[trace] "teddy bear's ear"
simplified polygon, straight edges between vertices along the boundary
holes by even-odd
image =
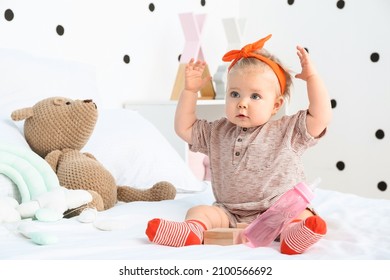
[[[69,103],[70,98],[69,100],[63,97],[56,97],[56,98],[52,100],[54,101],[52,101],[54,105],[58,106],[66,104],[68,101]]]
[[[18,121],[22,120],[27,119],[33,116],[33,109],[32,107],[28,107],[28,108],[19,109],[12,112],[11,116],[12,120],[17,121]]]

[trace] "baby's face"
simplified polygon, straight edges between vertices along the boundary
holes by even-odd
[[[241,127],[253,127],[261,125],[269,121],[270,118],[279,110],[283,103],[283,98],[279,95],[280,90],[278,80],[271,68],[267,66],[262,67],[256,66],[258,67],[249,67],[237,70],[233,68],[228,75],[226,94],[226,115],[229,121]]]

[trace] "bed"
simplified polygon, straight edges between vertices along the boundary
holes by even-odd
[[[91,138],[83,150],[92,153],[114,176],[118,184],[147,188],[157,181],[166,180],[172,182],[177,188],[176,199],[157,202],[135,202],[127,203],[119,202],[112,208],[98,213],[94,223],[82,223],[75,217],[54,222],[41,222],[29,219],[11,223],[0,223],[0,260],[7,260],[210,260],[390,260],[390,200],[372,199],[330,190],[321,185],[316,189],[313,204],[317,210],[328,223],[328,234],[318,243],[302,255],[289,256],[280,254],[277,241],[269,247],[252,248],[244,244],[227,246],[211,245],[204,245],[175,248],[161,246],[150,243],[145,235],[146,221],[156,217],[182,221],[188,208],[200,204],[211,204],[213,200],[210,182],[197,179],[184,161],[154,125],[136,111],[121,109],[107,109],[100,105],[98,122]],[[14,123],[10,118],[10,112],[15,109],[32,105],[41,99],[55,95],[77,98],[93,98],[99,107],[99,100],[92,70],[84,65],[52,60],[43,60],[34,56],[27,59],[27,54],[11,50],[0,50],[0,77],[2,85],[0,92],[0,139],[14,145],[28,147],[22,133],[23,123]],[[58,242],[49,245],[39,246],[21,234],[19,230],[21,224],[33,227],[37,230],[50,233],[58,237]],[[0,196],[17,196],[17,189],[12,181],[0,173]],[[42,87],[46,79],[52,81],[60,77],[65,80],[47,83]],[[23,63],[23,69],[17,68]]]

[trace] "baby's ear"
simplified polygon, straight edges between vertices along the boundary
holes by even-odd
[[[19,109],[12,112],[11,116],[12,120],[17,121],[24,120],[29,118],[33,116],[33,111],[32,107],[28,107],[28,108]]]
[[[275,115],[283,105],[284,103],[284,98],[282,96],[278,96],[280,97],[277,97],[274,103],[274,107],[272,113],[272,115]]]

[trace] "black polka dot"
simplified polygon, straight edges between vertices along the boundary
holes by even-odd
[[[61,36],[64,35],[64,27],[60,25],[59,24],[56,28],[56,30],[57,34]]]
[[[337,169],[341,171],[345,169],[345,163],[342,161],[338,161],[336,164]]]
[[[14,14],[12,10],[11,9],[7,9],[4,13],[4,16],[7,21],[12,21],[14,18]]]
[[[126,64],[130,63],[130,56],[128,55],[124,55],[123,60]]]
[[[370,58],[372,62],[378,62],[380,57],[380,55],[376,52],[375,52],[371,54]]]
[[[385,136],[385,134],[383,130],[382,129],[378,129],[375,134],[376,138],[379,139],[383,139]]]
[[[305,49],[307,53],[309,53],[309,49],[306,47],[303,48]]]
[[[178,61],[180,62],[181,58],[181,53],[178,57]]]
[[[152,13],[155,9],[155,5],[152,3],[150,3],[149,5],[149,9]]]
[[[383,181],[379,182],[377,186],[380,191],[386,191],[387,189],[387,183]]]
[[[294,4],[294,0],[289,0],[287,2],[289,5],[293,5]]]
[[[331,102],[331,106],[332,108],[336,108],[337,104],[336,100],[334,99],[332,99]]]
[[[201,0],[201,6],[205,6],[206,4],[206,0]]]
[[[343,9],[345,5],[345,1],[341,0],[337,1],[337,2],[336,6],[337,4],[337,8],[342,9]]]

